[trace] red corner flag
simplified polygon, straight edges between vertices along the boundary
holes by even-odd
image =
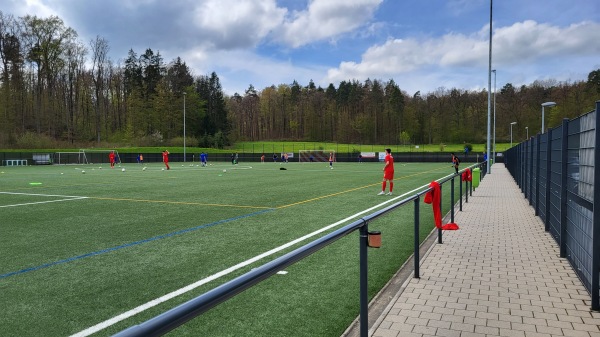
[[[434,216],[435,225],[438,229],[447,230],[458,230],[459,228],[456,223],[449,223],[442,226],[441,207],[440,209],[441,192],[439,182],[433,181],[429,184],[432,190],[426,193],[424,198],[424,202],[432,205]]]

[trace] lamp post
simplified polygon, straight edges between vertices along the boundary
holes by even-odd
[[[488,71],[488,87],[487,94],[488,98],[487,107],[488,105],[487,114],[487,143],[486,148],[487,162],[486,164],[487,168],[486,173],[489,174],[491,173],[491,167],[490,162],[491,158],[491,153],[490,149],[491,143],[491,83],[492,61],[492,37],[493,0],[490,0],[490,7],[489,28],[489,32]]]
[[[186,162],[186,92],[183,92],[183,142],[184,158],[184,162]]]
[[[494,74],[494,85],[493,106],[493,133],[493,154],[492,159],[495,160],[496,156],[496,69],[491,70]]]
[[[542,108],[542,122],[541,127],[542,127],[541,132],[543,135],[544,131],[544,108],[547,107],[551,107],[556,106],[556,103],[554,102],[546,102],[541,104]]]
[[[528,132],[528,126],[524,127],[526,128],[526,139],[529,139]]]
[[[514,122],[510,123],[510,137],[511,149],[513,145],[513,134],[512,129],[513,125],[516,125],[517,123],[518,122]]]

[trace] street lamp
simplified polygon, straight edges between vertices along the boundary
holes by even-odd
[[[183,92],[183,136],[183,140],[184,158],[184,162],[186,162],[186,92]]]
[[[544,108],[547,107],[551,107],[556,106],[556,103],[554,102],[546,102],[541,104],[542,108],[542,122],[541,127],[542,127],[541,132],[543,135],[544,131]]]
[[[516,125],[517,123],[518,122],[514,122],[510,123],[510,137],[511,149],[513,145],[513,134],[512,129],[513,125]]]
[[[493,154],[492,159],[495,160],[496,156],[496,69],[492,70],[494,74],[494,85],[493,106],[493,113],[494,117],[493,126]]]
[[[528,126],[524,127],[526,128],[526,139],[529,139],[528,132]]]

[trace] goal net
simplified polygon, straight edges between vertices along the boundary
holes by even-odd
[[[80,151],[87,159],[90,164],[110,163],[109,156],[110,153],[113,152],[115,153],[115,164],[121,164],[121,158],[117,150],[107,150],[85,149],[81,149]]]
[[[299,150],[299,162],[328,162],[331,153],[335,162],[336,155],[334,150]]]
[[[81,152],[54,152],[53,164],[89,164],[85,153],[80,151]]]
[[[115,163],[121,164],[121,160],[118,151],[114,150],[94,150],[81,149],[77,152],[58,152],[54,153],[53,163],[58,164],[90,164],[109,163],[109,154],[113,151],[115,152]]]

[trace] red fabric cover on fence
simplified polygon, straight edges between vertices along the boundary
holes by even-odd
[[[470,169],[468,168],[466,168],[462,175],[462,181],[467,181],[471,182],[472,180],[472,174]]]
[[[435,181],[430,182],[431,191],[425,193],[424,202],[428,204],[432,204],[433,211],[435,224],[438,229],[447,230],[458,230],[459,228],[456,223],[449,223],[442,226],[442,221],[440,204],[441,196],[441,191],[439,183]]]

